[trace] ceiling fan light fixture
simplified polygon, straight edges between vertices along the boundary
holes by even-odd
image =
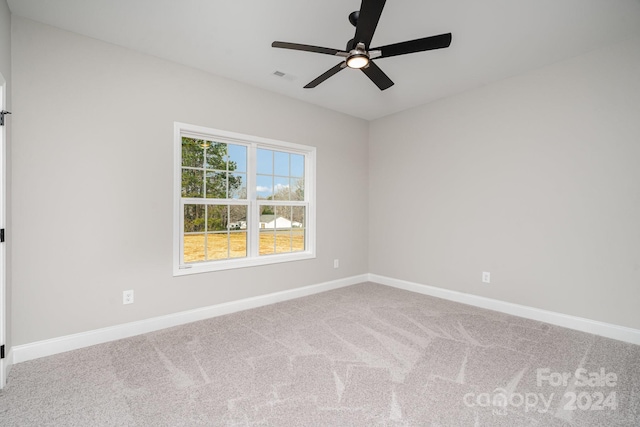
[[[351,68],[357,69],[361,69],[369,64],[369,58],[366,54],[362,53],[357,53],[348,57],[346,61],[347,66]]]

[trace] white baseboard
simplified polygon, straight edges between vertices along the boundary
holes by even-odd
[[[640,345],[640,330],[620,326],[540,309],[450,290],[387,277],[374,274],[363,274],[333,281],[220,304],[158,317],[51,339],[15,346],[9,349],[6,366],[8,370],[14,364],[38,358],[159,330],[175,326],[298,298],[369,281],[401,289],[530,319]]]
[[[387,277],[374,274],[368,274],[369,281],[388,286],[474,306],[547,323],[630,343],[640,345],[640,330],[592,320],[517,304],[507,302],[460,292]]]
[[[139,321],[31,343],[12,347],[9,354],[12,358],[12,363],[18,363],[42,357],[129,337],[197,321],[298,298],[348,286],[367,281],[368,275],[364,274],[328,282],[254,297],[186,311]]]

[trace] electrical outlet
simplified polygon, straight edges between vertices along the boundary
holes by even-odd
[[[132,290],[126,290],[128,291],[123,291],[123,304],[132,304],[134,301],[134,291]]]
[[[490,272],[483,272],[482,275],[482,282],[487,284],[490,283]]]
[[[339,268],[339,259],[334,259],[334,267],[335,269]]]

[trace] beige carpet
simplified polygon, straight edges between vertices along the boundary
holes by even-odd
[[[0,426],[254,426],[640,426],[640,347],[608,339],[370,283],[365,283],[329,292],[15,365],[7,388],[0,393]]]

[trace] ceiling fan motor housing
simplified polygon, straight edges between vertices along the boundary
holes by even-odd
[[[351,13],[348,18],[350,23],[355,27],[357,27],[358,18],[359,18],[360,11],[355,11]]]

